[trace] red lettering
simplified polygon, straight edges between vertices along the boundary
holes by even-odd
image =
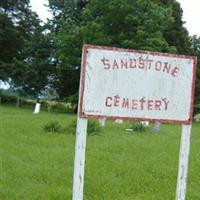
[[[127,98],[123,98],[122,107],[123,108],[129,108],[129,99]]]
[[[132,103],[132,109],[135,110],[137,109],[137,100],[134,100],[133,98]]]
[[[160,100],[156,100],[155,103],[155,110],[161,110],[161,107],[160,109],[162,102]]]
[[[136,68],[136,59],[130,59],[130,68]],[[134,61],[134,65],[133,63]]]
[[[121,59],[121,68],[122,70],[124,66],[127,70],[128,68],[128,66],[127,59],[123,59],[125,60]]]
[[[105,106],[107,107],[111,107],[112,105],[112,97],[106,97]]]
[[[160,71],[161,69],[161,65],[162,65],[161,61],[157,61],[155,64],[155,69],[156,71]]]
[[[118,70],[119,68],[116,60],[114,58],[113,65],[113,69],[117,68]]]
[[[145,98],[143,96],[143,98],[138,101],[140,101],[141,109],[142,111],[144,108]]]
[[[164,65],[163,72],[167,71],[165,72],[169,73],[170,71],[171,66],[168,62],[164,62]]]
[[[153,100],[148,100],[148,110],[152,110],[153,108]]]
[[[144,69],[145,63],[144,62],[144,58],[143,60],[140,56],[139,61],[139,67],[140,69]]]
[[[151,69],[151,65],[153,61],[154,60],[148,60],[149,66],[148,65],[149,69]]]
[[[163,103],[164,101],[165,106],[165,110],[167,110],[169,102],[169,100],[168,102],[166,98],[162,99]]]
[[[119,106],[119,102],[120,98],[119,95],[115,95],[117,96],[114,96],[114,106],[118,107]]]
[[[174,67],[174,68],[171,73],[172,75],[172,76],[176,77],[178,72],[179,72],[179,68],[178,67]]]
[[[106,59],[104,56],[104,58],[100,60],[103,62],[104,68],[105,69],[110,69],[109,59]]]

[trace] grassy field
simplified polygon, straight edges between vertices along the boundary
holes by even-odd
[[[124,129],[130,127],[128,122],[121,125],[114,124],[113,121],[108,121],[105,127],[100,135],[88,136],[87,143],[86,166],[84,194],[84,200],[175,200],[175,195],[181,125],[165,124],[161,125],[161,132],[158,134],[153,133],[150,129],[143,133],[126,133]],[[37,115],[33,115],[31,109],[18,109],[8,106],[0,106],[0,200],[71,200],[74,148],[75,136],[67,131],[67,128],[77,116],[63,114],[42,112]],[[200,200],[200,124],[193,124],[191,144],[190,165],[189,171],[187,200]],[[53,120],[58,121],[65,130],[63,133],[48,133],[43,130],[44,125]]]

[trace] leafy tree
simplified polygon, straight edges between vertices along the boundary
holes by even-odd
[[[166,40],[170,46],[175,46],[177,50],[177,53],[182,54],[192,54],[193,52],[191,48],[191,43],[189,35],[187,29],[182,25],[184,25],[184,21],[182,20],[183,12],[182,7],[181,9],[180,3],[175,0],[153,0],[162,6],[166,7],[171,8],[172,12],[173,21],[168,27],[164,33],[164,36]]]
[[[197,69],[196,84],[195,98],[195,102],[196,104],[200,104],[200,37],[197,37],[195,34],[192,38],[191,36],[192,49],[194,50],[195,54],[198,58]]]
[[[31,95],[36,96],[40,94],[47,87],[48,87],[51,81],[54,68],[53,64],[51,64],[51,56],[50,58],[51,44],[50,39],[48,34],[44,34],[43,32],[43,28],[41,27],[37,27],[34,31],[33,33],[29,34],[29,39],[24,46],[23,50],[24,58],[25,59],[19,60],[15,60],[15,66],[16,68],[12,74],[12,81],[14,82],[14,86],[24,95]]]
[[[16,0],[4,1],[4,0],[0,2],[0,49],[0,79],[4,81],[9,81],[10,85],[25,95],[36,95],[40,93],[48,84],[51,79],[52,68],[50,56],[51,47],[51,43],[50,39],[49,34],[45,33],[45,27],[40,25],[40,21],[36,13],[31,10],[29,4],[29,0],[15,1]]]
[[[57,52],[56,56],[58,72],[55,86],[61,97],[69,95],[78,91],[79,74],[81,59],[81,53],[82,45],[85,43],[100,45],[105,45],[128,48],[159,51],[166,52],[176,52],[176,48],[174,46],[170,46],[164,36],[165,31],[168,30],[173,21],[172,10],[170,7],[163,7],[157,3],[149,0],[144,1],[138,0],[133,1],[129,0],[104,0],[100,1],[96,0],[84,1],[78,1],[77,6],[71,1],[60,1],[50,0],[50,7],[53,11],[54,17],[52,28],[55,32],[54,39],[55,45]]]
[[[9,76],[13,69],[13,62],[14,58],[18,58],[19,56],[19,49],[21,49],[23,41],[18,30],[16,29],[15,25],[16,17],[13,16],[15,12],[13,11],[14,9],[14,4],[13,7],[10,7],[12,2],[1,1],[0,4],[0,79],[4,81],[8,81]]]

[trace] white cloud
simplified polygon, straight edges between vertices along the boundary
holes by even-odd
[[[185,26],[189,32],[190,35],[196,35],[200,36],[200,25],[199,21],[200,17],[200,10],[199,12],[200,4],[200,0],[176,0],[180,3],[183,10],[183,21],[186,21]],[[47,18],[52,18],[52,16],[50,12],[48,11],[47,7],[44,6],[45,4],[48,5],[48,0],[30,0],[32,7],[33,10],[37,12],[40,18],[41,18],[45,23]]]
[[[178,0],[176,1],[180,2],[181,6],[183,10],[183,21],[186,21],[185,26],[191,35],[196,35],[200,36],[200,23],[199,25],[200,13],[199,9],[200,7],[200,1],[198,0]]]
[[[52,18],[52,14],[48,11],[48,8],[44,5],[48,5],[48,0],[30,0],[30,3],[33,11],[35,11],[41,19],[42,21],[46,22],[48,17],[50,19]]]

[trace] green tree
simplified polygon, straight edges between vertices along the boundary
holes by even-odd
[[[19,89],[18,90],[24,95],[29,95],[38,96],[45,88],[50,86],[52,78],[52,74],[54,70],[54,66],[51,59],[50,53],[52,49],[51,40],[50,42],[49,34],[44,34],[43,31],[43,27],[38,26],[40,27],[35,27],[35,30],[31,33],[29,35],[29,39],[25,44],[23,48],[23,52],[22,52],[24,55],[22,60],[15,60],[15,69],[12,74],[12,82],[14,83],[14,87]]]
[[[79,1],[76,6],[73,1],[58,1],[50,0],[50,7],[53,9],[54,19],[52,26],[55,32],[54,39],[55,45],[57,52],[55,56],[57,61],[57,67],[58,71],[57,76],[57,81],[55,86],[61,97],[63,97],[75,93],[78,89],[79,76],[80,70],[82,44],[87,43],[101,45],[106,45],[118,47],[167,52],[176,52],[176,48],[174,46],[170,46],[164,36],[165,31],[169,29],[174,20],[171,7],[163,7],[157,3],[149,0],[144,1],[138,0],[133,1],[129,0],[104,0],[100,1],[96,0],[84,1]]]
[[[170,46],[175,46],[177,50],[177,53],[182,54],[192,54],[191,43],[189,35],[187,30],[184,26],[184,22],[182,18],[183,14],[183,11],[180,5],[180,3],[175,0],[154,0],[154,2],[157,2],[160,6],[171,8],[172,12],[173,21],[168,27],[164,33],[164,36],[166,40]]]
[[[191,36],[192,49],[194,50],[196,57],[197,55],[198,60],[197,65],[197,69],[196,84],[195,98],[195,102],[196,104],[200,104],[200,37],[197,37],[195,34],[192,38]]]
[[[0,79],[4,81],[8,81],[12,87],[16,89],[25,95],[38,95],[49,83],[51,79],[52,68],[52,61],[50,57],[50,51],[52,51],[50,38],[48,33],[45,33],[45,27],[41,26],[40,21],[36,13],[32,11],[29,4],[29,0],[25,0],[19,1],[12,0],[8,1],[1,1],[0,4],[0,51]]]

